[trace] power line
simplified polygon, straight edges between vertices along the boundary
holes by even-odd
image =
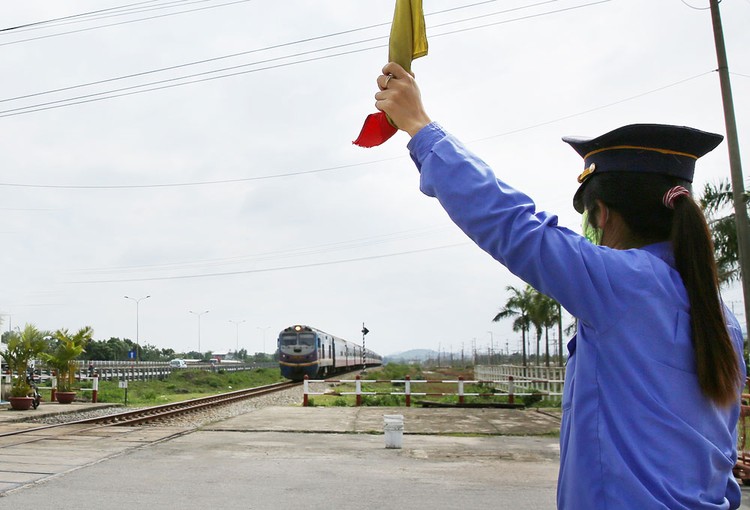
[[[331,242],[312,246],[295,248],[290,250],[281,250],[265,252],[256,254],[181,262],[107,268],[93,268],[77,270],[76,273],[107,273],[187,268],[198,265],[222,265],[297,257],[315,255],[358,248],[369,248],[376,245],[397,241],[410,240],[426,237],[447,229],[444,225],[406,230],[397,232],[342,241]]]
[[[383,22],[347,30],[301,39],[294,41],[254,49],[175,65],[106,79],[19,96],[11,98],[0,99],[0,103],[13,101],[50,94],[127,79],[178,69],[261,52],[279,49],[287,47],[355,33],[390,25],[391,22]],[[529,5],[456,21],[452,23],[459,23],[495,15],[502,14],[555,2],[560,0],[547,0],[542,2]],[[430,16],[439,15],[461,9],[473,8],[484,4],[497,2],[497,0],[486,0],[482,2],[435,12],[425,15]],[[357,44],[373,40],[371,39],[349,44]],[[140,86],[147,86],[147,83]]]
[[[202,181],[179,183],[152,184],[142,185],[46,185],[15,183],[4,183],[0,182],[0,186],[11,187],[36,188],[57,189],[128,189],[151,188],[178,187],[183,187],[224,184],[272,179],[318,173],[373,164],[402,158],[402,156],[375,161],[358,163],[329,167],[325,167],[312,170],[305,170],[272,175],[231,179],[207,181]]]
[[[294,265],[271,268],[212,273],[204,273],[187,275],[123,279],[102,280],[72,281],[66,283],[77,284],[112,283],[166,280],[191,279],[198,278],[227,276],[234,276],[244,274],[248,274],[272,272],[295,269],[326,266],[347,263],[387,258],[404,255],[407,255],[439,250],[461,246],[468,246],[470,243],[463,242],[446,245],[422,249],[377,255],[324,262]]]
[[[154,188],[181,187],[213,185],[246,182],[281,178],[326,172],[358,167],[403,159],[408,156],[398,156],[376,160],[321,168],[310,170],[303,170],[270,175],[230,179],[176,183],[129,185],[59,185],[0,182],[0,186],[11,187],[51,189],[75,189],[108,190]],[[686,83],[704,76],[712,74],[716,70],[712,70],[666,85],[616,101],[546,121],[485,137],[471,140],[468,142],[479,142],[510,135],[544,126],[597,111],[627,102]]]
[[[680,85],[707,75],[713,74],[717,70],[711,70],[685,79],[638,94],[616,101],[576,113],[560,117],[547,121],[535,124],[529,126],[474,140],[475,141],[484,141],[490,139],[509,135],[535,128],[544,126],[597,111],[621,104],[658,92]]]
[[[237,0],[213,6],[209,6],[172,13],[165,14],[132,20],[125,21],[98,26],[79,29],[55,34],[51,34],[8,42],[4,43],[0,43],[0,46],[5,46],[12,45],[66,35],[84,32],[105,28],[124,25],[144,21],[172,16],[176,15],[206,10],[242,3],[249,2],[253,0]]]
[[[102,92],[87,94],[70,98],[10,109],[0,111],[0,118],[9,117],[111,99],[192,84],[274,69],[362,52],[381,48],[386,45],[380,45],[295,61],[205,78],[198,77],[283,60],[386,39],[386,35],[353,42],[344,43],[327,47],[269,59],[161,80]],[[609,2],[612,0],[602,0],[591,3],[508,20],[431,35],[432,38],[455,34],[534,18],[546,15],[555,14]],[[442,27],[485,17],[490,15],[484,15],[475,17],[443,23],[436,27]],[[167,83],[170,85],[157,86],[141,90],[134,90]],[[181,83],[171,83],[182,80],[188,80]]]
[[[172,0],[161,6],[155,7],[132,7],[160,0],[148,0],[148,1],[117,7],[68,16],[1,29],[0,32],[7,31],[25,31],[42,29],[51,23],[53,27],[121,16],[176,7],[168,4],[177,4],[188,5],[198,3],[203,3],[214,0]],[[485,4],[498,2],[498,0],[485,0],[476,3],[447,9],[438,12],[443,13],[474,7]],[[120,24],[111,24],[92,27],[85,30],[91,30],[119,25]],[[54,37],[79,32],[77,31],[47,35],[46,37]],[[157,17],[149,17],[130,21],[132,22],[149,20]],[[221,7],[240,2],[232,2],[207,8]],[[185,12],[195,12],[191,10],[164,15],[167,16],[181,14]],[[16,41],[10,44],[27,42],[35,39]],[[541,3],[552,3],[560,0],[548,0]],[[115,14],[105,15],[109,11],[120,11]],[[512,10],[528,8],[530,6],[523,6]],[[431,12],[425,16],[436,14]],[[531,4],[535,6],[540,4]]]
[[[697,7],[690,4],[685,0],[680,0],[684,5],[694,10],[698,10],[701,11],[710,9],[710,6],[702,7]]]
[[[15,31],[31,27],[37,27],[61,21],[73,19],[81,17],[86,17],[97,14],[106,12],[115,11],[133,6],[146,4],[156,2],[161,0],[147,0],[140,2],[119,7],[115,7],[82,13],[46,20],[19,25],[0,29],[0,32],[4,32]]]
[[[255,69],[233,72],[222,75],[202,78],[198,77],[247,67],[321,52],[340,47],[351,46],[362,42],[356,43],[347,43],[319,50],[312,50],[288,56],[277,57],[271,59],[214,70],[137,85],[55,101],[0,111],[0,118],[10,117],[61,108],[150,92],[210,81],[280,68],[353,54],[387,47],[387,43],[361,49],[348,51],[327,55],[267,66]],[[134,90],[160,84],[167,84],[139,90]],[[189,80],[182,83],[171,83],[179,80]],[[373,39],[386,39],[387,35]]]

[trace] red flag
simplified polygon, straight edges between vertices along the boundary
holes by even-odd
[[[361,147],[369,148],[377,146],[385,142],[399,130],[390,123],[386,114],[381,111],[367,116],[361,131],[358,137],[353,143]]]
[[[422,0],[396,0],[395,8],[389,43],[389,60],[397,63],[410,73],[412,60],[427,54],[427,41],[422,4]],[[368,148],[380,145],[386,141],[396,133],[397,129],[382,111],[368,115],[357,139],[353,143],[359,146]]]

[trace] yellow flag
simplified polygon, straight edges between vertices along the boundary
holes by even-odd
[[[422,4],[422,0],[396,0],[394,16],[391,29],[389,45],[389,62],[395,62],[402,66],[407,72],[411,72],[411,61],[427,54],[428,48]],[[353,143],[362,147],[373,147],[382,144],[397,132],[397,128],[384,112],[379,112],[368,115],[358,137]]]
[[[390,35],[389,48],[389,61],[395,62],[402,66],[406,71],[411,72],[411,60],[427,55],[428,47],[422,4],[422,0],[396,0],[395,9]]]

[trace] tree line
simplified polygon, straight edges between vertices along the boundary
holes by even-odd
[[[212,350],[201,353],[196,351],[178,352],[171,348],[160,348],[149,344],[139,345],[135,342],[127,338],[112,337],[106,340],[91,340],[86,343],[84,351],[77,356],[78,360],[99,361],[130,361],[130,353],[135,351],[137,360],[144,361],[166,362],[176,358],[194,359],[208,361],[214,356]],[[249,354],[245,348],[231,354],[232,358],[246,362],[267,362],[274,361],[275,355],[261,353]],[[40,335],[48,343],[54,341],[54,332],[41,330]],[[6,345],[11,337],[20,333],[19,332],[7,331],[2,334],[2,343]]]

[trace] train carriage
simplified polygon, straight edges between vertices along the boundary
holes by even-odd
[[[382,357],[366,348],[364,357],[361,346],[305,325],[293,325],[281,331],[278,338],[278,355],[281,374],[285,378],[298,381],[303,379],[306,374],[310,379],[326,377],[339,372],[372,366],[382,365]]]

